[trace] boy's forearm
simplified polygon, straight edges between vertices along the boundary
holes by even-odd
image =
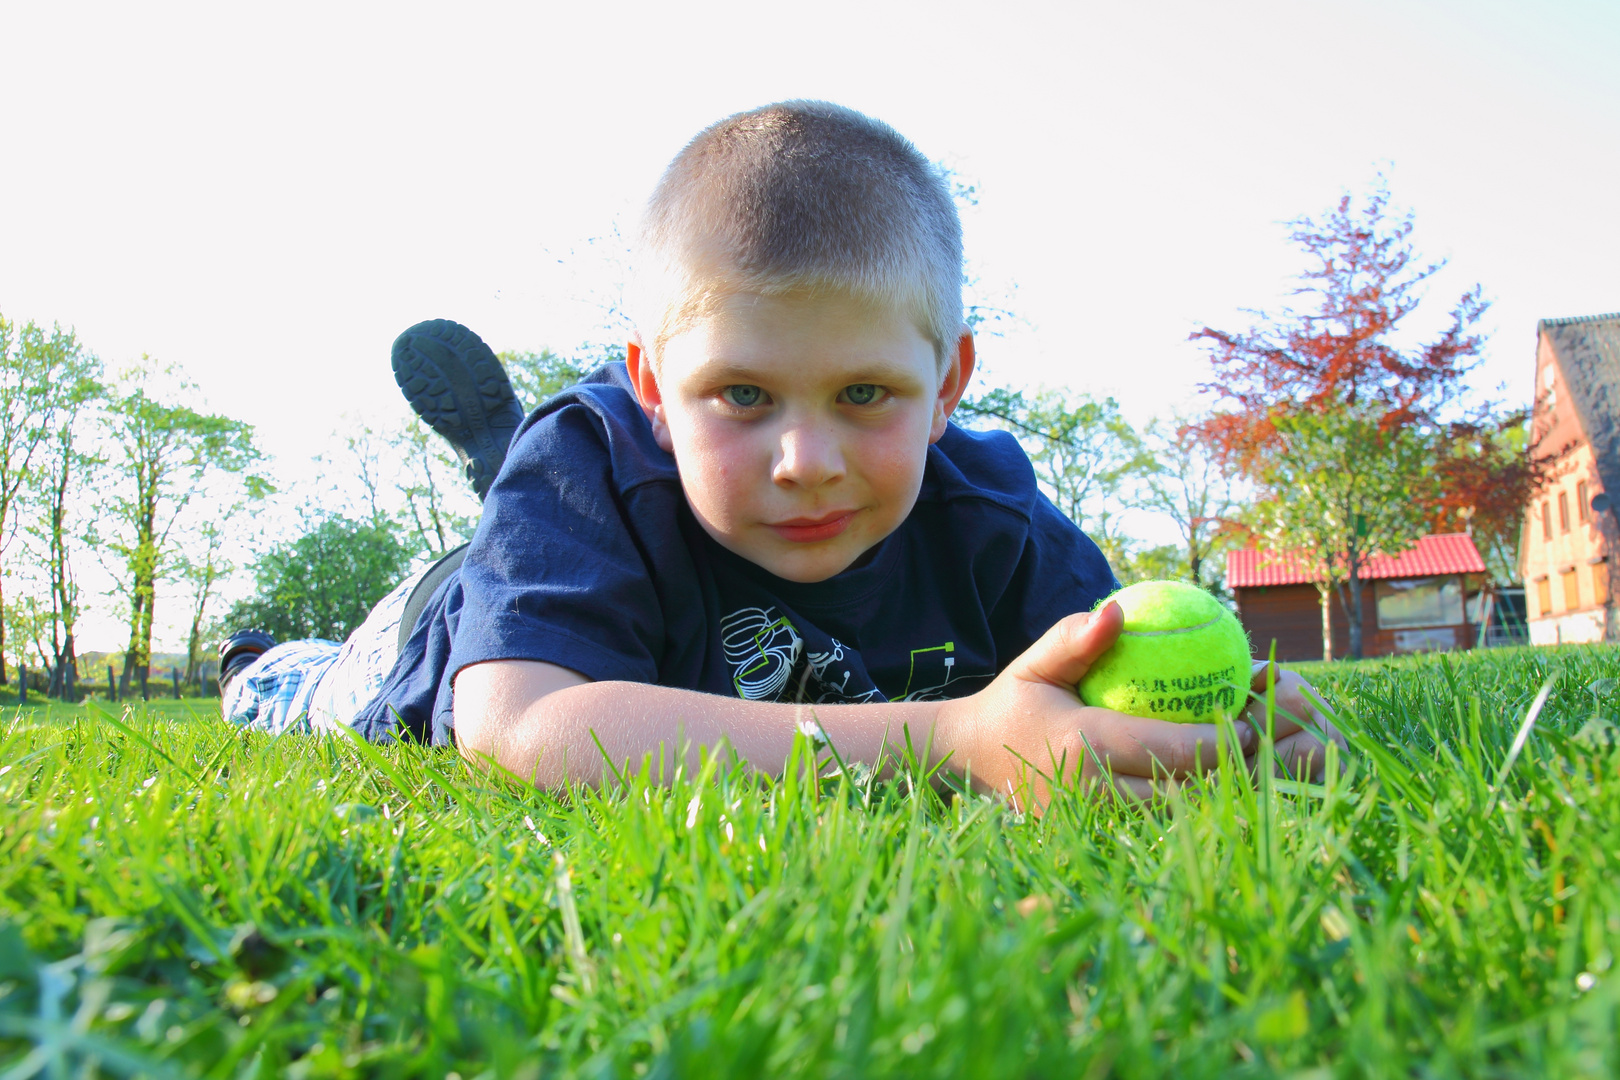
[[[745,760],[765,772],[781,772],[800,724],[818,723],[845,761],[875,762],[886,735],[892,747],[904,741],[902,727],[909,727],[912,743],[919,748],[930,740],[942,702],[819,705],[761,702],[639,683],[610,681],[578,684],[545,695],[511,714],[464,721],[458,699],[457,728],[464,754],[493,757],[504,768],[545,788],[569,781],[596,783],[609,773],[602,750],[616,767],[638,767],[648,754],[672,766],[684,743],[688,765],[696,765],[699,747],[715,747],[724,739]],[[944,755],[936,745],[935,760]]]

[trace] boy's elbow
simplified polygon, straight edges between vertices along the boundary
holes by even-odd
[[[538,748],[552,742],[548,711],[537,706],[541,700],[558,690],[588,682],[583,676],[555,665],[529,661],[493,661],[468,666],[455,675],[453,713],[457,745],[462,757],[475,765],[497,764],[518,775],[539,780],[534,775]]]
[[[453,704],[455,742],[462,758],[475,765],[484,765],[496,758],[498,746],[493,736],[493,725],[489,724],[487,710],[465,700],[458,691]]]
[[[503,693],[504,688],[498,664],[476,664],[463,669],[455,675],[452,709],[457,744],[462,757],[475,764],[501,761],[505,740],[503,736],[513,725],[516,717],[504,715],[512,710],[510,693]]]

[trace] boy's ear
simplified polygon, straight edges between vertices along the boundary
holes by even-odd
[[[661,393],[651,358],[637,339],[626,343],[626,367],[639,404],[647,417],[657,444],[666,452],[673,453],[673,445],[668,429]]]
[[[930,443],[937,442],[943,435],[947,426],[947,421],[961,399],[974,370],[976,357],[974,341],[971,329],[963,324],[956,346],[955,354],[951,359],[941,383],[936,401],[930,437]]]

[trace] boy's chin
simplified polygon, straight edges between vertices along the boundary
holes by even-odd
[[[862,550],[817,549],[807,545],[803,550],[742,551],[732,548],[735,553],[781,579],[801,584],[813,584],[830,579],[847,570],[865,566],[874,559],[881,544],[874,544]]]

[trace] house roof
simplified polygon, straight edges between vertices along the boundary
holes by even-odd
[[[1552,348],[1579,422],[1592,448],[1599,475],[1606,491],[1620,492],[1620,313],[1540,320],[1537,331],[1546,336]]]
[[[1440,575],[1486,572],[1484,563],[1471,537],[1465,533],[1425,535],[1411,548],[1395,556],[1374,555],[1361,570],[1361,580],[1421,577]],[[1321,575],[1290,554],[1248,549],[1227,552],[1227,586],[1241,588],[1314,583]]]

